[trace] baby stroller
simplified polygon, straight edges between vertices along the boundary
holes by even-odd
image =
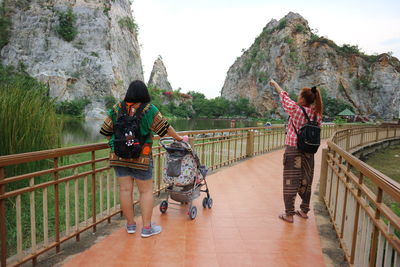
[[[188,214],[190,219],[195,219],[197,214],[197,208],[192,204],[193,200],[199,197],[201,192],[205,192],[207,195],[203,200],[202,204],[204,208],[212,208],[213,201],[210,195],[206,180],[207,169],[206,166],[200,164],[199,158],[188,143],[184,142],[176,141],[171,137],[160,138],[160,143],[167,152],[166,155],[166,163],[163,172],[163,181],[169,186],[166,188],[167,198],[160,203],[160,209],[161,213],[166,213],[169,204],[180,205],[176,203],[167,201],[169,198],[182,204],[189,204]],[[205,190],[201,189],[205,186]]]

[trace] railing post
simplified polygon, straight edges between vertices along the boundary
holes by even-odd
[[[92,172],[92,212],[92,221],[94,225],[93,226],[93,232],[97,232],[96,231],[97,228],[95,222],[96,224],[96,177],[95,168],[96,170],[95,163],[95,151],[93,151],[91,152]]]
[[[195,138],[194,137],[190,137],[189,139],[189,143],[192,148],[195,149],[195,146],[194,148],[195,144]]]
[[[377,126],[376,131],[376,142],[380,141],[379,140],[379,129]]]
[[[248,133],[247,137],[246,152],[246,157],[250,157],[253,156],[254,152],[254,131],[250,130],[246,132]]]
[[[349,151],[350,147],[350,131],[352,130],[348,129],[347,131],[346,146],[346,151]]]
[[[60,225],[59,206],[59,184],[57,183],[55,185],[54,183],[54,188],[55,208],[55,240],[57,244],[56,249],[57,254],[60,250]],[[54,173],[54,180],[57,181],[58,181],[59,177],[58,166],[58,158],[54,158],[54,164],[53,166],[55,170]]]
[[[360,146],[363,146],[364,142],[365,128],[362,128],[361,131],[361,137]]]
[[[6,241],[7,239],[6,226],[5,205],[5,199],[1,199],[0,202],[0,232],[1,252],[1,265],[2,267],[6,267],[7,253],[7,245]],[[0,181],[5,179],[5,177],[4,168],[0,168]],[[3,185],[0,185],[0,196],[4,194],[5,192],[5,185],[1,184]]]
[[[374,267],[375,265],[377,250],[377,245],[379,232],[378,228],[374,223],[374,228],[372,238],[372,242],[370,250],[370,259],[369,266]],[[376,201],[377,201],[378,205],[382,203],[383,195],[383,190],[380,188],[378,188],[378,192]],[[375,209],[375,216],[374,220],[377,220],[377,222],[380,218],[380,211],[377,206]]]
[[[324,197],[326,193],[327,174],[328,166],[328,161],[327,163],[328,157],[328,150],[329,149],[325,148],[323,149],[322,150],[322,157],[321,168],[319,186],[319,197],[320,201],[324,201]]]
[[[351,247],[350,261],[350,265],[351,263],[353,266],[355,259],[355,251],[357,243],[357,239],[358,227],[360,211],[360,204],[357,200],[356,205],[355,218],[354,220],[353,231]],[[362,173],[359,174],[359,179],[357,187],[357,197],[361,197],[361,194],[362,192],[360,188],[363,183],[364,178]]]
[[[215,134],[213,132],[211,142],[212,142],[211,147],[211,168],[214,169],[215,155],[215,137],[214,139]]]

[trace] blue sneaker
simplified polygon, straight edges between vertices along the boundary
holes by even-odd
[[[161,233],[163,227],[155,225],[155,223],[151,223],[151,227],[149,228],[142,228],[141,235],[141,236],[145,238],[148,237]]]
[[[126,229],[127,233],[132,234],[136,232],[136,224],[133,224],[129,225],[131,224],[126,224]]]

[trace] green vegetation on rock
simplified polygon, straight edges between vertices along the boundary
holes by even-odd
[[[66,12],[62,12],[62,11],[58,12],[59,20],[59,24],[56,28],[56,31],[65,41],[70,42],[75,39],[75,38],[78,33],[78,31],[76,25],[76,16],[73,12],[72,8],[68,8]]]
[[[324,115],[329,117],[331,118],[335,118],[337,114],[347,108],[348,109],[354,112],[353,106],[343,100],[336,98],[330,97],[327,92],[325,88],[321,88],[321,93],[323,101],[323,106],[324,112],[323,110]]]
[[[300,33],[304,32],[306,28],[305,27],[304,25],[299,23],[299,25],[298,23],[295,27],[295,31],[296,33]]]
[[[280,31],[281,30],[285,28],[287,24],[287,20],[286,19],[282,19],[282,21],[281,19],[277,27]]]
[[[75,100],[58,102],[56,106],[56,110],[57,114],[70,115],[76,117],[83,117],[84,115],[84,109],[87,105],[91,103],[91,101],[87,99],[79,99]]]
[[[1,4],[0,5],[0,50],[6,45],[8,44],[10,34],[11,20],[9,16],[7,14],[4,2]]]
[[[121,28],[125,28],[131,32],[131,33],[138,34],[139,27],[138,26],[132,18],[128,16],[126,16],[124,17],[119,19],[118,24],[119,24]]]

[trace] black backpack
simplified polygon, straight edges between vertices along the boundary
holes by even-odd
[[[297,139],[297,148],[301,151],[307,153],[315,154],[317,151],[320,145],[320,132],[321,130],[319,126],[315,114],[313,122],[311,121],[307,114],[305,110],[302,106],[300,106],[308,122],[304,125],[297,131],[292,120],[292,126],[293,126],[298,138]]]
[[[121,107],[118,113],[116,124],[114,126],[115,139],[114,140],[114,153],[119,157],[128,159],[135,158],[139,158],[146,137],[142,137],[140,133],[140,121],[143,115],[143,110],[147,105],[147,103],[142,103],[133,116],[129,116],[127,112],[126,105],[125,101],[121,102]]]

